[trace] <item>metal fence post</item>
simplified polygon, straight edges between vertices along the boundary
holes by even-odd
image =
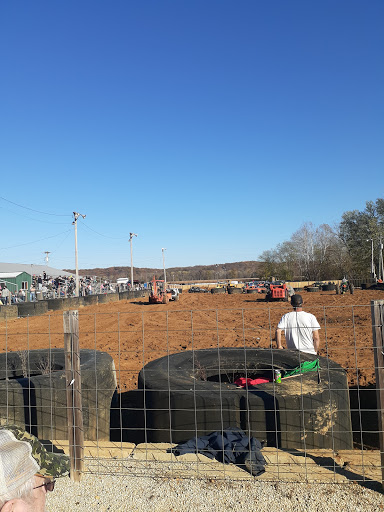
[[[78,483],[81,479],[82,473],[84,466],[83,462],[84,456],[84,437],[82,407],[80,360],[79,335],[78,310],[73,311],[63,311],[64,337],[65,366],[66,374],[67,417],[68,427],[68,432],[69,450],[71,465],[71,479]]]
[[[382,486],[384,486],[384,433],[383,429],[384,425],[384,353],[383,355],[384,347],[384,300],[379,300],[375,301],[371,301],[371,307],[372,329],[373,336],[374,356],[375,371],[377,400],[379,433],[381,461],[382,479]]]

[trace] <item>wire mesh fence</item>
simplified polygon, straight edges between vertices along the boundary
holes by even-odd
[[[275,329],[286,307],[277,303],[237,308],[170,310],[145,309],[104,313],[80,311],[78,315],[81,385],[75,393],[81,393],[81,406],[82,430],[84,437],[84,472],[144,474],[235,479],[289,480],[307,482],[381,481],[380,434],[378,415],[371,309],[371,305],[313,306],[306,310],[315,315],[321,326],[319,355],[276,348]],[[16,423],[48,443],[51,449],[68,450],[68,386],[72,386],[65,365],[63,314],[58,312],[37,317],[5,321],[0,324],[0,423]],[[308,371],[304,363],[312,363]]]

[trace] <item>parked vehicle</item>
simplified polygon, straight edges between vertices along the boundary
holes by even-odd
[[[171,289],[167,289],[167,293],[171,293],[171,298],[170,296],[169,300],[178,301],[179,299],[179,289],[177,288],[169,288]]]
[[[207,293],[210,291],[207,289],[201,288],[199,287],[193,286],[188,290],[190,294],[191,293]]]

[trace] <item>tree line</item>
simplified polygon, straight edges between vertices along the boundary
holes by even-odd
[[[279,279],[290,280],[319,280],[323,281],[342,278],[365,279],[370,277],[372,261],[377,274],[380,263],[379,258],[380,238],[384,243],[384,199],[380,198],[375,201],[368,201],[363,211],[353,210],[344,213],[339,224],[333,228],[326,224],[316,226],[309,222],[304,223],[297,231],[293,233],[290,239],[279,244],[273,249],[264,251],[256,261],[250,261],[167,268],[167,281],[186,282],[208,280],[213,282],[227,279],[248,278],[269,279],[273,276]],[[83,269],[79,272],[83,275],[95,275],[114,281],[120,277],[130,277],[130,267],[126,266],[105,268]],[[146,283],[154,278],[163,279],[163,269],[143,268],[134,267],[134,280]]]
[[[344,277],[364,279],[371,277],[372,261],[377,273],[380,267],[382,276],[382,269],[380,259],[381,250],[384,239],[384,199],[380,198],[375,201],[368,201],[363,211],[354,210],[345,212],[342,216],[340,223],[333,229],[326,223],[316,227],[310,222],[305,223],[293,234],[289,240],[277,245],[274,249],[265,251],[261,254],[260,259],[263,263],[263,275],[268,276],[277,276],[281,279],[290,280],[324,280],[335,279]]]

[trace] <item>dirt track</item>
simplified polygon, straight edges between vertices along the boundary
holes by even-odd
[[[172,302],[167,305],[148,305],[146,299],[129,300],[79,308],[81,347],[107,351],[114,357],[119,387],[123,391],[135,388],[137,384],[137,374],[145,363],[167,354],[186,350],[224,346],[247,346],[267,348],[271,345],[277,323],[282,314],[291,310],[290,304],[280,302],[270,303],[263,302],[264,295],[244,294],[191,294],[183,292],[179,302]],[[348,372],[350,386],[367,386],[375,383],[374,362],[373,358],[370,301],[384,298],[384,291],[356,290],[354,295],[337,296],[334,292],[302,293],[305,302],[304,309],[316,315],[322,328],[320,332],[321,344],[320,355],[327,356],[341,364]],[[39,317],[15,319],[0,323],[0,351],[10,351],[43,348],[63,347],[63,327],[62,312],[52,312]]]

